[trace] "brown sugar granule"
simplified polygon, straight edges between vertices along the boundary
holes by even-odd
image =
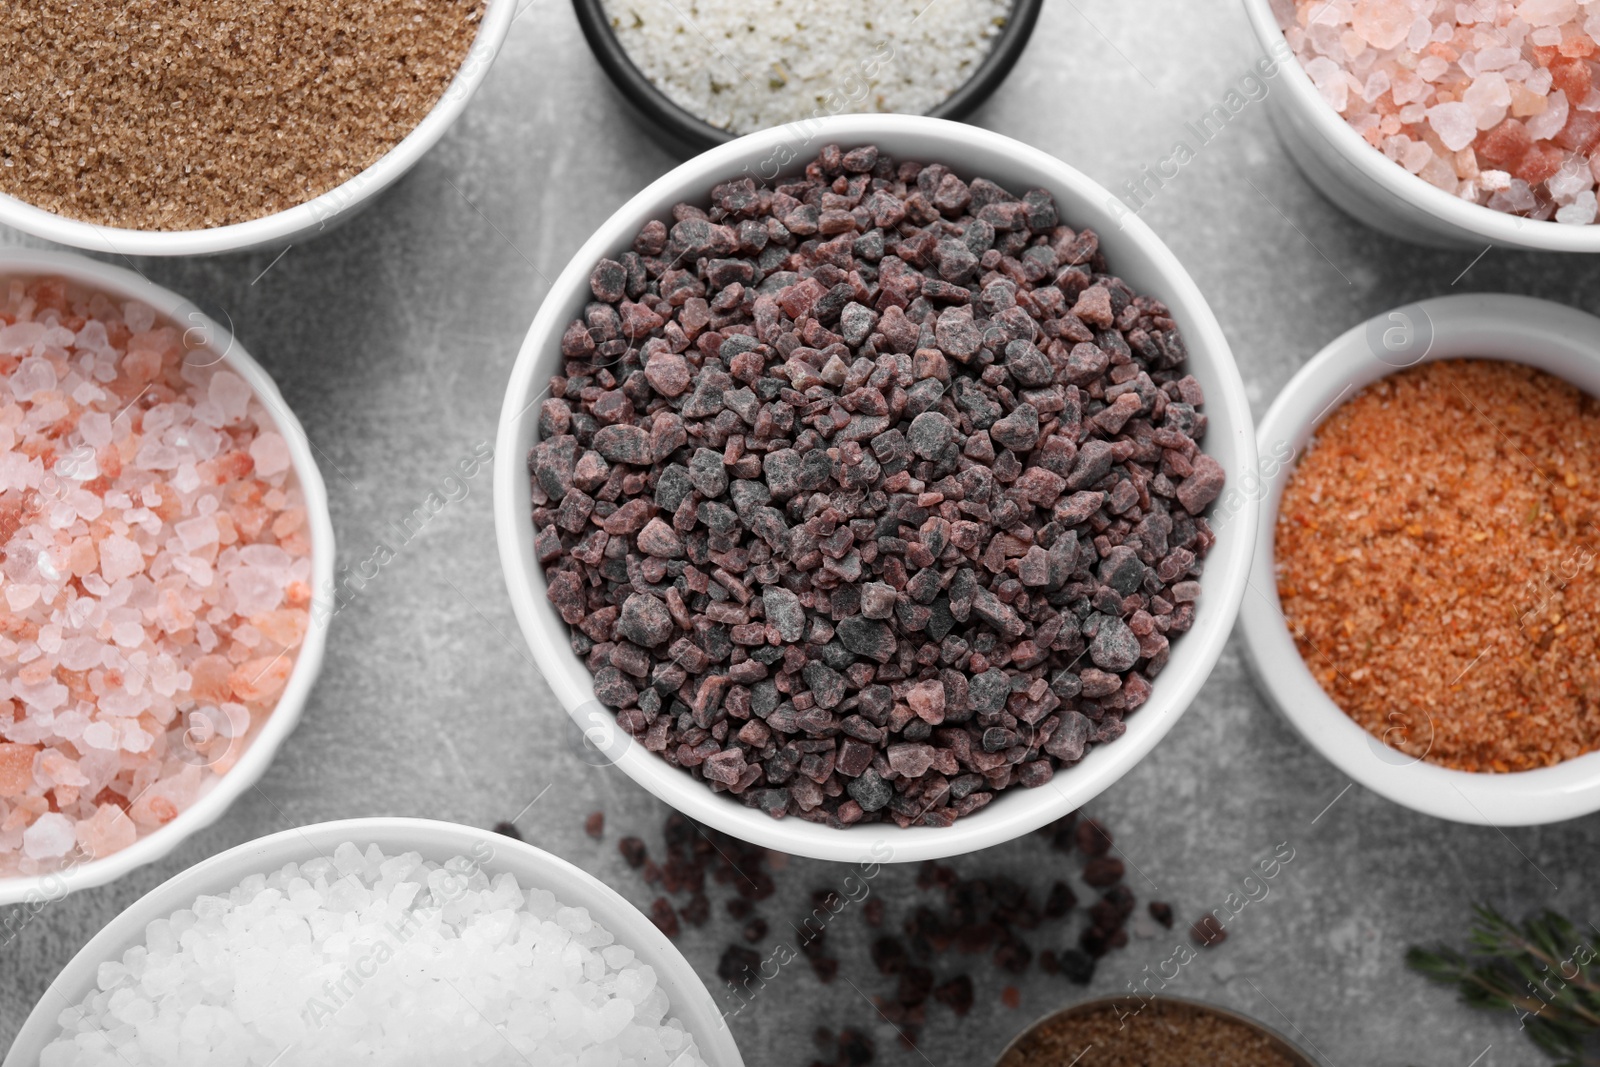
[[[1280,1044],[1237,1022],[1181,1003],[1130,999],[1082,1014],[1049,1020],[1007,1052],[998,1067],[1135,1067],[1192,1067],[1197,1064],[1226,1064],[1230,1067],[1295,1067],[1302,1062],[1280,1050]]]
[[[1469,772],[1509,772],[1553,764],[1595,749],[1600,741],[1600,612],[1596,600],[1597,465],[1600,461],[1600,410],[1593,399],[1560,379],[1519,364],[1446,360],[1383,378],[1352,398],[1327,419],[1287,485],[1276,529],[1279,596],[1300,653],[1327,694],[1361,726],[1408,755]]]
[[[361,4],[328,0],[81,0],[72,4],[10,4],[0,20],[0,191],[62,216],[108,226],[169,232],[245,222],[301,204],[356,176],[410,133],[439,99],[469,53],[485,0],[382,0]]]

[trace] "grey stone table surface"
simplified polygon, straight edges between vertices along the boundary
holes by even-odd
[[[367,558],[388,524],[410,513],[477,444],[492,441],[511,362],[548,282],[609,213],[675,162],[640,133],[588,51],[566,2],[530,0],[476,99],[441,144],[377,204],[330,235],[271,254],[139,262],[147,276],[232,317],[238,336],[275,377],[320,454],[343,566]],[[1247,674],[1236,635],[1192,707],[1161,746],[1089,808],[1113,829],[1140,900],[1166,899],[1190,919],[1217,904],[1280,842],[1296,851],[1266,900],[1245,909],[1226,943],[1185,968],[1168,991],[1230,1005],[1291,1034],[1326,1065],[1502,1066],[1543,1062],[1510,1016],[1475,1013],[1402,967],[1408,943],[1462,937],[1475,901],[1520,914],[1548,905],[1591,919],[1600,818],[1507,831],[1447,824],[1403,810],[1355,786],[1308,748],[1265,703]],[[363,814],[424,816],[486,826],[519,813],[526,838],[591,871],[646,908],[656,894],[617,855],[617,837],[638,832],[658,855],[664,807],[616,771],[575,759],[567,720],[526,653],[505,593],[494,538],[488,474],[479,474],[466,497],[441,510],[333,623],[325,666],[303,718],[264,778],[219,821],[159,863],[49,906],[0,952],[0,1047],[5,1047],[65,961],[122,908],[174,873],[233,845],[295,825]],[[1249,103],[1142,212],[1196,278],[1231,341],[1258,416],[1293,372],[1335,334],[1396,303],[1462,290],[1528,292],[1600,313],[1600,258],[1434,251],[1399,244],[1341,214],[1311,189],[1277,144],[1262,104]],[[1168,156],[1185,123],[1209,109],[1248,72],[1258,53],[1236,0],[1050,0],[1017,70],[971,121],[1050,151],[1112,188]],[[1140,936],[1105,960],[1087,991],[1037,971],[1011,981],[982,960],[972,964],[979,1000],[966,1020],[932,1008],[920,1052],[904,1050],[864,996],[881,990],[858,917],[829,936],[851,982],[819,983],[808,967],[790,966],[731,1023],[749,1065],[805,1065],[818,1023],[857,1025],[876,1038],[881,1064],[986,1065],[1027,1021],[1067,1002],[1114,991],[1171,955],[1178,935]],[[1032,836],[954,861],[962,874],[1008,873],[1035,885],[1069,862]],[[810,913],[809,891],[839,885],[844,868],[794,859],[762,912],[778,930]],[[686,932],[678,944],[709,983],[732,928],[726,918]],[[873,886],[898,908],[913,897],[915,870],[890,868]],[[605,839],[584,835],[585,814],[606,812]],[[1033,947],[1062,947],[1069,934],[1046,925]],[[1021,989],[1019,1009],[1000,1001],[1008,979]]]

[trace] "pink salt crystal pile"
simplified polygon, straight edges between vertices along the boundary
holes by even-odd
[[[159,320],[151,308],[47,280],[0,282],[0,876],[39,874],[111,854],[174,818],[231,767],[277,702],[309,624],[311,561],[307,516],[285,440],[247,382],[204,349],[186,357],[180,329]]]
[[[1399,165],[1452,195],[1499,211],[1579,226],[1597,221],[1596,182],[1600,167],[1600,0],[1273,0],[1286,37],[1319,92],[1371,145]]]

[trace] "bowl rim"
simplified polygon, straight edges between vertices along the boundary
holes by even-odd
[[[145,230],[106,226],[48,211],[0,191],[0,224],[59,244],[116,256],[163,256],[206,255],[276,246],[327,228],[337,217],[372,199],[413,167],[457,119],[483,81],[505,39],[514,15],[516,0],[488,0],[472,44],[455,75],[431,109],[409,133],[369,166],[336,187],[292,207],[242,222],[190,230]]]
[[[288,681],[275,707],[233,768],[209,781],[206,791],[168,823],[138,838],[133,844],[106,857],[87,860],[62,871],[30,876],[0,877],[0,906],[35,900],[56,900],[76,890],[100,886],[168,855],[186,838],[216,821],[240,794],[260,780],[278,749],[297,724],[323,660],[331,616],[318,624],[317,595],[332,585],[334,571],[335,541],[326,488],[304,429],[272,379],[225,326],[204,313],[191,302],[129,270],[73,253],[10,248],[0,250],[0,279],[59,276],[74,284],[126,300],[137,300],[154,308],[161,317],[207,331],[210,349],[222,351],[221,361],[244,378],[271,412],[277,428],[289,446],[293,468],[303,494],[312,538],[312,618]]]
[[[720,795],[617,730],[613,713],[594,700],[592,676],[571,651],[566,628],[548,605],[542,569],[518,545],[532,533],[527,513],[526,451],[543,388],[535,389],[545,348],[556,343],[566,324],[562,307],[570,295],[586,291],[592,264],[630,243],[640,224],[678,199],[702,200],[714,184],[740,172],[740,163],[799,140],[788,127],[774,127],[721,146],[676,167],[624,204],[578,249],[546,293],[514,362],[497,433],[494,490],[496,536],[509,597],[538,669],[589,745],[657,798],[699,821],[754,844],[812,858],[851,862],[909,862],[964,854],[1025,834],[1087,803],[1144,758],[1190,705],[1222,652],[1242,598],[1254,541],[1257,500],[1246,493],[1207,561],[1200,619],[1179,645],[1190,658],[1166,668],[1151,700],[1130,721],[1128,734],[1074,764],[1071,788],[1057,775],[1053,790],[1014,790],[997,802],[944,828],[868,824],[839,830],[791,816],[778,821]],[[981,128],[923,116],[851,115],[826,119],[814,138],[818,144],[914,139],[932,150],[919,155],[958,158],[966,174],[1009,165],[1040,175],[1077,226],[1093,226],[1145,260],[1157,286],[1146,283],[1179,317],[1192,361],[1206,366],[1221,388],[1207,395],[1211,442],[1225,437],[1235,458],[1228,477],[1237,479],[1257,465],[1252,413],[1227,341],[1201,293],[1177,259],[1143,221],[1122,210],[1111,193],[1075,169],[1038,149]],[[1014,792],[1052,798],[1030,803]]]
[[[1369,180],[1410,207],[1436,220],[1454,226],[1491,245],[1568,252],[1600,252],[1600,223],[1582,226],[1528,219],[1464,201],[1413,175],[1371,146],[1325,102],[1294,54],[1280,56],[1273,48],[1286,42],[1272,9],[1271,0],[1243,0],[1246,13],[1261,47],[1285,73],[1288,94],[1296,111],[1309,120],[1310,132],[1332,146]]]
[[[1298,653],[1281,611],[1275,576],[1275,526],[1282,495],[1289,479],[1287,474],[1264,481],[1249,587],[1239,620],[1246,652],[1262,692],[1312,748],[1350,778],[1391,801],[1427,815],[1467,824],[1498,826],[1539,825],[1600,811],[1600,752],[1588,753],[1548,767],[1502,774],[1460,771],[1406,757],[1355,723],[1322,690]],[[1409,366],[1449,358],[1478,358],[1529,364],[1572,383],[1572,366],[1588,367],[1592,391],[1600,385],[1600,319],[1563,305],[1518,294],[1463,293],[1421,301],[1386,312],[1350,329],[1326,345],[1285,386],[1258,426],[1258,446],[1265,455],[1291,449],[1295,459],[1316,428],[1355,390]],[[1426,324],[1428,343],[1389,362],[1376,357],[1371,338],[1388,328],[1404,327]]]
[[[995,1058],[995,1067],[1000,1067],[1008,1055],[1028,1037],[1041,1028],[1057,1020],[1090,1014],[1136,1002],[1142,1007],[1157,1003],[1175,1006],[1192,1014],[1216,1016],[1241,1025],[1279,1045],[1278,1051],[1296,1061],[1293,1067],[1317,1067],[1316,1060],[1280,1032],[1253,1018],[1238,1011],[1193,998],[1158,993],[1151,995],[1148,1001],[1131,994],[1110,994],[1067,1005],[1038,1018],[1016,1034]]]
[[[733,140],[742,135],[712,125],[682,106],[645,76],[616,36],[604,9],[604,0],[573,0],[574,10],[584,36],[597,61],[627,102],[640,113],[651,132],[663,135],[672,144],[696,153]],[[1012,15],[972,74],[938,105],[925,114],[929,117],[962,120],[991,96],[1015,66],[1032,35],[1044,0],[1012,0]]]
[[[56,1017],[66,1004],[77,1004],[87,990],[76,972],[91,980],[98,963],[118,958],[123,950],[142,941],[145,924],[188,906],[198,895],[224,892],[247,877],[329,854],[343,842],[376,843],[387,852],[402,847],[436,861],[445,852],[477,858],[479,846],[487,846],[491,855],[480,864],[489,868],[508,853],[514,862],[498,864],[503,869],[518,868],[518,884],[531,889],[533,877],[580,886],[586,895],[580,902],[559,891],[561,904],[607,913],[597,920],[622,943],[650,961],[675,986],[669,1015],[689,1026],[685,1017],[717,1019],[717,1026],[690,1029],[709,1067],[742,1067],[742,1059],[721,1011],[707,986],[681,952],[639,909],[598,877],[538,846],[488,830],[439,820],[389,816],[334,820],[280,831],[242,843],[209,857],[163,881],[122,910],[74,954],[27,1017],[3,1062],[4,1067],[23,1067],[25,1055],[32,1053],[31,1063],[57,1031]],[[69,983],[77,986],[75,994],[63,988]]]

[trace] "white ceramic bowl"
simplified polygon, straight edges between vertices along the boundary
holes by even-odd
[[[211,857],[158,886],[123,911],[81,949],[54,980],[23,1025],[2,1067],[34,1067],[43,1048],[59,1034],[58,1016],[67,1006],[76,1004],[95,987],[99,964],[118,959],[127,948],[144,943],[147,924],[190,906],[199,895],[225,893],[251,874],[267,874],[287,864],[328,856],[343,842],[378,845],[387,855],[416,850],[427,860],[442,862],[457,856],[484,857],[481,867],[491,877],[509,871],[524,888],[547,888],[564,904],[581,907],[653,969],[670,1002],[672,1013],[694,1037],[708,1067],[741,1067],[742,1059],[711,994],[676,947],[636,908],[601,881],[569,863],[531,845],[481,829],[437,821],[406,818],[369,818],[328,822],[285,831],[252,841]]]
[[[124,300],[138,300],[154,308],[162,319],[170,320],[249,383],[274,416],[276,426],[289,445],[293,467],[304,496],[312,540],[313,590],[320,594],[333,580],[335,547],[325,487],[304,431],[271,379],[225,327],[200,311],[194,304],[128,270],[70,253],[0,249],[0,284],[14,278],[56,276]],[[281,743],[293,731],[321,665],[328,628],[313,609],[313,619],[297,655],[295,666],[274,710],[237,762],[191,805],[170,822],[110,856],[82,862],[59,873],[29,877],[0,877],[0,905],[53,900],[74,890],[102,885],[167,854],[189,835],[217,820],[236,798],[260,779]]]
[[[875,144],[895,158],[943,163],[968,178],[982,175],[1018,193],[1038,186],[1054,193],[1064,222],[1097,230],[1112,270],[1139,292],[1167,303],[1189,346],[1189,370],[1204,386],[1209,427],[1204,450],[1220,461],[1234,486],[1256,465],[1250,410],[1227,342],[1192,279],[1145,223],[1126,212],[1108,192],[1068,165],[1020,142],[964,124],[916,116],[863,115],[826,118],[805,130],[790,126],[761,131],[706,152],[666,174],[622,207],[582,246],[547,294],[522,345],[508,389],[497,439],[497,454],[505,458],[494,470],[497,537],[507,584],[520,625],[547,683],[592,744],[650,792],[691,817],[750,842],[800,855],[831,860],[915,861],[971,852],[1029,832],[1087,803],[1130,769],[1164,736],[1198,691],[1223,648],[1242,596],[1255,527],[1256,498],[1242,495],[1232,501],[1206,565],[1195,627],[1173,643],[1172,654],[1147,704],[1128,719],[1126,735],[1111,744],[1096,746],[1082,762],[1038,789],[1012,788],[979,811],[947,828],[860,825],[840,831],[791,816],[777,820],[721,794],[632,741],[595,698],[591,675],[569,646],[569,630],[547,599],[545,577],[534,559],[529,476],[523,460],[536,440],[537,402],[560,365],[559,336],[590,298],[588,278],[597,260],[626,250],[643,222],[669,216],[678,201],[706,202],[713,186],[773,159],[794,160],[790,173],[825,144]]]
[[[1289,48],[1272,10],[1272,0],[1242,0],[1264,56],[1279,60],[1280,75],[1273,80],[1265,104],[1285,149],[1315,187],[1339,208],[1370,226],[1406,240],[1439,247],[1482,249],[1485,245],[1553,251],[1600,252],[1600,225],[1581,226],[1525,219],[1462,200],[1413,175],[1368,144],[1322,97]]]
[[[1246,648],[1264,693],[1309,744],[1352,779],[1398,804],[1437,817],[1470,824],[1525,825],[1555,822],[1600,810],[1600,753],[1590,753],[1547,768],[1502,774],[1464,772],[1417,760],[1388,746],[1350,719],[1323,691],[1300,656],[1282,615],[1275,574],[1275,528],[1279,505],[1292,468],[1285,463],[1265,478],[1249,589],[1240,615]],[[1600,397],[1600,320],[1565,306],[1521,296],[1464,293],[1405,306],[1349,330],[1322,350],[1287,384],[1260,424],[1258,443],[1262,457],[1300,456],[1321,420],[1361,388],[1401,368],[1438,359],[1482,357],[1535,366]]]
[[[178,231],[135,230],[104,226],[49,212],[0,192],[0,224],[64,245],[116,256],[170,256],[216,254],[279,247],[316,236],[351,218],[409,170],[438,141],[459,116],[486,75],[505,38],[515,12],[516,0],[489,0],[473,44],[456,75],[431,110],[407,136],[366,169],[344,183],[311,200],[288,209],[248,221],[219,227]]]

